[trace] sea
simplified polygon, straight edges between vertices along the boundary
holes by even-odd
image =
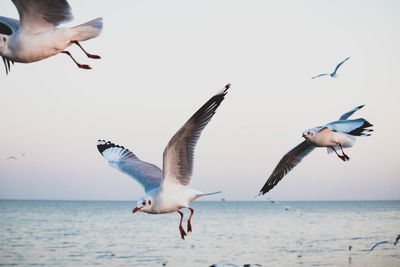
[[[188,234],[185,240],[181,239],[178,229],[180,217],[178,213],[155,215],[140,213],[131,214],[137,201],[84,201],[0,200],[0,266],[202,266],[206,267],[265,266],[400,266],[400,244],[394,245],[395,239],[400,233],[400,201],[318,201],[286,202],[269,200],[265,201],[197,201],[191,204],[195,212],[192,219],[193,232]],[[185,211],[184,228],[189,214],[189,211]],[[383,241],[388,241],[382,243],[371,250],[374,245]]]

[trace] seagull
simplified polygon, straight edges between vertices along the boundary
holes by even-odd
[[[10,61],[13,65],[14,62],[29,63],[39,61],[55,55],[59,53],[63,53],[69,56],[79,68],[86,69],[92,69],[89,65],[78,63],[69,51],[65,51],[66,48],[75,43],[89,58],[100,59],[101,56],[90,54],[81,46],[79,42],[97,37],[101,33],[102,27],[102,18],[98,18],[80,25],[70,28],[57,27],[59,24],[71,21],[73,17],[71,11],[70,6],[66,0],[12,0],[18,11],[20,20],[0,16],[0,56],[2,56],[7,75],[10,70]]]
[[[378,246],[383,244],[390,243],[389,241],[383,241],[379,242],[372,246],[368,252],[370,252],[376,248]]]
[[[320,74],[316,76],[312,77],[312,79],[318,78],[319,77],[328,75],[333,78],[335,78],[339,75],[336,74],[338,69],[339,69],[339,67],[349,59],[351,58],[349,57],[348,57],[345,59],[337,65],[334,71],[335,72],[330,73]]]
[[[374,130],[366,128],[374,126],[362,118],[351,120],[347,120],[352,114],[363,107],[365,105],[361,105],[342,115],[339,120],[328,123],[324,126],[320,126],[304,131],[302,135],[306,140],[301,143],[284,155],[258,194],[263,195],[269,191],[292,169],[301,162],[303,158],[309,154],[316,147],[327,147],[328,153],[335,152],[340,159],[347,162],[350,158],[344,153],[343,148],[352,147],[355,142],[356,136],[370,136],[370,132]],[[340,148],[342,155],[337,152]]]
[[[163,157],[163,170],[155,165],[141,160],[129,150],[123,147],[104,140],[98,140],[97,147],[99,151],[111,166],[130,176],[139,182],[144,188],[146,196],[139,199],[133,213],[140,211],[152,214],[158,214],[176,212],[180,214],[179,230],[182,240],[187,235],[182,225],[183,214],[179,209],[186,208],[190,210],[190,216],[187,222],[187,232],[192,232],[191,220],[194,210],[188,205],[198,197],[219,193],[221,192],[205,193],[187,187],[191,179],[193,167],[194,151],[197,142],[203,130],[209,122],[215,113],[218,107],[224,99],[231,84],[227,84],[224,88],[206,102],[176,133],[171,139],[164,150]]]
[[[17,157],[13,156],[9,156],[8,158],[7,156],[7,160],[17,160]]]

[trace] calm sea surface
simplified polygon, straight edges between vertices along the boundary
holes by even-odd
[[[395,247],[393,241],[400,232],[400,201],[298,202],[194,202],[193,231],[185,241],[181,240],[178,229],[179,213],[153,215],[142,213],[134,214],[130,213],[136,202],[90,201],[26,201],[0,200],[0,265],[43,266],[187,266],[243,266],[248,263],[254,266],[400,266],[400,242]],[[391,242],[376,247],[373,251],[367,252],[375,243],[386,240]],[[188,212],[184,212],[187,219]]]

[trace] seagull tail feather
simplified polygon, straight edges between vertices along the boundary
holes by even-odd
[[[211,195],[222,193],[222,191],[216,191],[218,192],[207,193],[197,194],[196,197],[199,197]]]
[[[72,29],[75,33],[74,40],[79,41],[83,41],[97,37],[101,33],[103,25],[103,23],[102,18],[96,18],[96,19],[74,27]]]

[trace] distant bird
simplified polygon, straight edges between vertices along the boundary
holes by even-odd
[[[352,248],[351,244],[348,248],[348,249],[350,252]]]
[[[383,245],[381,244],[391,243],[388,241],[382,241],[380,242],[379,242],[372,246],[368,252],[370,252],[376,248],[378,246]]]
[[[102,27],[102,17],[71,28],[56,28],[59,24],[71,21],[73,17],[68,2],[64,0],[12,0],[19,13],[20,21],[10,18],[0,16],[0,56],[2,56],[7,75],[10,70],[10,62],[14,64],[14,62],[29,63],[39,61],[55,55],[59,53],[65,53],[72,59],[79,68],[88,69],[92,68],[88,65],[78,63],[71,54],[64,49],[75,43],[89,58],[100,59],[100,56],[87,53],[82,47],[79,42],[97,37],[101,33]]]
[[[97,147],[99,151],[111,166],[123,172],[138,181],[144,188],[147,195],[143,197],[137,202],[137,206],[133,209],[133,213],[140,211],[155,214],[178,212],[181,217],[179,227],[181,238],[184,239],[186,233],[182,226],[183,214],[180,209],[185,208],[189,209],[191,213],[187,223],[187,232],[192,232],[191,220],[194,210],[188,205],[193,201],[202,196],[220,193],[218,192],[205,194],[197,190],[186,187],[189,183],[192,175],[194,155],[194,150],[201,133],[213,116],[226,95],[231,84],[227,84],[224,88],[205,103],[178,131],[169,142],[164,151],[163,156],[163,170],[153,164],[140,160],[135,154],[121,146],[102,140],[97,141]]]
[[[341,116],[338,121],[330,122],[324,126],[320,126],[304,131],[302,135],[306,140],[301,143],[284,155],[275,168],[269,178],[260,191],[258,195],[263,195],[269,191],[291,170],[306,156],[317,147],[327,147],[328,153],[335,152],[336,154],[341,160],[346,161],[350,159],[344,152],[342,148],[352,147],[355,142],[356,136],[369,136],[372,130],[367,128],[374,125],[362,118],[351,120],[347,120],[352,114],[363,107],[364,105],[357,107]],[[343,155],[341,155],[336,151],[340,149]]]
[[[397,244],[400,238],[400,233],[399,236],[398,234],[395,240],[394,243],[395,246]]]
[[[348,57],[345,59],[337,65],[334,71],[335,72],[330,73],[320,74],[316,76],[312,77],[312,79],[319,78],[317,77],[325,76],[329,75],[330,77],[335,78],[338,76],[337,73],[337,71],[341,65],[347,61],[347,60],[351,58],[349,57]]]
[[[16,160],[18,159],[14,156],[11,156],[7,157],[7,160]]]

